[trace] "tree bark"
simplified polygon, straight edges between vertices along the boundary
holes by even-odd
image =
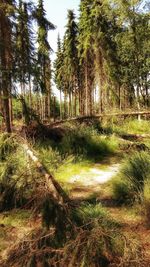
[[[0,59],[2,68],[1,83],[3,95],[3,100],[4,118],[7,132],[11,133],[11,126],[10,113],[9,106],[10,88],[11,84],[10,75],[12,59],[12,56],[11,51],[12,53],[11,46],[11,25],[9,20],[7,16],[6,15],[6,10],[0,9],[0,35],[2,42],[0,52]],[[3,0],[2,3],[4,2],[5,3]]]
[[[40,173],[44,176],[46,184],[49,190],[50,194],[54,201],[55,201],[59,204],[63,205],[70,200],[69,198],[64,191],[60,185],[51,174],[49,174],[47,170],[43,164],[42,165],[38,158],[39,157],[36,157],[32,150],[29,148],[27,144],[23,144],[23,149],[24,149],[26,153],[34,163]]]

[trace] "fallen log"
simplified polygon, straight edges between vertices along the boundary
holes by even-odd
[[[109,117],[107,118],[116,117],[125,117],[125,118],[129,116],[142,116],[146,115],[150,116],[150,110],[147,110],[143,111],[132,111],[120,112],[104,113],[93,115],[81,116],[69,118],[64,119],[55,121],[50,124],[52,126],[56,126],[60,124],[62,124],[66,122],[73,122],[75,121],[82,122],[87,119],[101,119],[107,117],[105,118]]]
[[[141,140],[145,138],[150,138],[150,134],[119,134],[119,136],[123,139],[127,140],[131,140],[136,141]]]
[[[54,201],[58,203],[57,204],[63,205],[70,200],[69,198],[60,185],[51,174],[50,175],[48,171],[46,168],[40,161],[38,158],[29,147],[27,144],[23,144],[23,149],[24,149],[26,153],[35,164],[35,165],[37,169],[45,178],[46,186],[48,187],[49,193]]]

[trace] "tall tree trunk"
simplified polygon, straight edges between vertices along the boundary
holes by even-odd
[[[32,90],[31,81],[31,77],[29,75],[29,105],[32,109]]]
[[[10,113],[9,98],[8,84],[7,83],[4,79],[2,83],[3,89],[3,100],[4,114],[4,118],[7,132],[10,133],[11,133],[11,128]]]
[[[56,97],[54,96],[53,110],[54,123],[56,120]]]
[[[121,97],[121,87],[122,86],[118,85],[118,102],[120,112],[122,108]]]
[[[87,60],[85,63],[85,114],[83,114],[87,116],[88,114],[88,71]]]
[[[74,98],[74,115],[76,118],[77,114],[77,94],[76,89],[75,87]]]
[[[62,113],[62,90],[60,88],[60,120],[63,118]]]
[[[13,108],[12,101],[12,97],[10,97],[9,100],[9,105],[10,117],[11,127],[13,124]]]
[[[3,100],[4,118],[7,132],[11,133],[11,125],[9,105],[10,89],[11,84],[10,75],[11,66],[12,58],[11,38],[11,27],[10,22],[8,18],[8,16],[6,16],[6,10],[0,9],[0,37],[2,41],[1,45],[0,54],[0,60],[2,68],[1,81],[2,90],[3,94]],[[2,4],[5,3],[7,4],[7,1],[2,1]]]
[[[65,89],[64,94],[64,118],[67,118],[67,93]]]

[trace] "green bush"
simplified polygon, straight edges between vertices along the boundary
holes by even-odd
[[[111,219],[109,212],[100,204],[95,204],[83,203],[79,208],[75,209],[72,213],[73,218],[72,219],[77,225],[81,225],[90,224],[91,222],[91,225],[95,224],[97,221],[97,223],[109,228],[110,227],[115,226],[113,227],[119,226],[115,221]]]
[[[139,152],[141,153],[136,153],[126,159],[121,170],[120,175],[119,177],[112,182],[113,184],[113,192],[114,198],[120,202],[121,203],[128,203],[132,204],[136,201],[141,203],[144,199],[144,192],[146,183],[150,180],[150,155],[146,152]]]
[[[0,137],[0,159],[1,157],[0,166],[0,211],[7,210],[11,209],[15,207],[19,207],[27,203],[30,199],[34,198],[34,195],[37,190],[38,184],[41,183],[41,178],[35,167],[32,164],[22,147],[17,139],[19,138],[14,135],[2,134]]]
[[[48,144],[47,142],[47,144],[43,146],[40,144],[36,145],[35,148],[37,152],[38,156],[41,161],[42,163],[43,161],[44,166],[46,166],[49,171],[52,172],[58,168],[62,163],[62,161],[63,161],[61,156],[59,152],[56,148],[54,150],[49,142]]]
[[[7,133],[2,133],[4,134],[0,134],[0,161],[2,161],[6,159],[9,155],[10,153],[15,152],[17,147],[18,147],[18,144],[16,140],[15,135],[11,134],[11,135]]]
[[[121,176],[120,178],[118,175],[118,177],[113,179],[112,182],[113,199],[120,205],[125,204],[133,204],[133,199],[134,195],[130,186],[130,184],[123,180]]]
[[[58,149],[59,149],[62,154],[67,155],[73,154],[74,155],[78,156],[82,156],[89,159],[96,160],[102,159],[102,158],[106,156],[114,153],[118,147],[118,143],[116,138],[115,137],[103,136],[99,135],[99,134],[95,129],[88,127],[84,128],[82,125],[77,128],[75,128],[71,131],[65,136],[64,137]]]

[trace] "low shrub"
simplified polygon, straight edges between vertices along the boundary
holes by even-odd
[[[146,183],[150,178],[150,155],[146,152],[140,152],[134,154],[125,160],[120,173],[120,177],[112,182],[113,184],[113,192],[114,198],[120,202],[121,203],[128,203],[132,204],[136,201],[141,203],[143,201],[144,197],[144,188]]]
[[[116,138],[115,137],[107,136],[101,136],[95,129],[88,127],[84,128],[82,125],[77,128],[75,128],[65,136],[64,137],[59,147],[58,148],[62,154],[67,155],[74,154],[72,155],[80,156],[82,155],[83,157],[94,160],[98,160],[101,159],[106,156],[114,153],[118,147],[118,143]]]
[[[18,144],[16,140],[15,135],[11,134],[11,135],[7,133],[2,133],[4,134],[0,134],[0,161],[1,161],[5,160],[10,153],[15,152],[15,151],[18,146]]]
[[[126,181],[120,176],[119,176],[115,178],[111,181],[112,186],[113,198],[119,205],[126,204],[132,205],[134,201],[134,192],[133,194],[132,189],[129,183]]]
[[[34,199],[38,187],[42,180],[40,176],[37,172],[35,167],[34,167],[26,154],[23,149],[20,145],[20,140],[17,140],[17,136],[4,134],[0,138],[1,142],[0,143],[0,153],[1,157],[0,166],[0,211],[9,210],[15,207],[17,208],[26,204],[32,199]]]

